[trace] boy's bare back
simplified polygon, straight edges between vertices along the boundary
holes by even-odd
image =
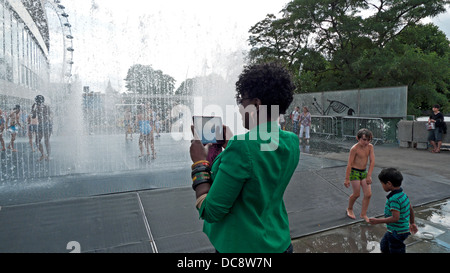
[[[18,124],[19,119],[20,117],[18,116],[20,115],[15,112],[12,112],[9,116],[9,122],[10,126],[16,126],[14,125]]]

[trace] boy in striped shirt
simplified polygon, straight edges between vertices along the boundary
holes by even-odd
[[[401,187],[403,179],[401,172],[394,168],[388,168],[382,170],[378,176],[384,191],[388,192],[385,208],[385,218],[370,218],[369,223],[373,225],[377,224],[386,223],[387,225],[387,231],[382,239],[380,243],[380,248],[382,253],[405,253],[405,246],[404,242],[411,233],[415,234],[418,230],[414,220],[414,213],[408,197],[403,191]]]

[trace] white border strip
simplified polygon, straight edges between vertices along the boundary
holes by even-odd
[[[158,253],[157,247],[151,232],[150,226],[147,219],[143,205],[141,201],[140,196],[138,192],[136,192],[138,198],[139,204],[143,217],[145,227],[149,238],[152,249],[154,253]]]

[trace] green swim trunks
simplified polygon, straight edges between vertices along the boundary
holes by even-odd
[[[353,168],[351,170],[350,177],[350,181],[361,180],[365,179],[367,176],[367,172],[366,170],[362,170]]]

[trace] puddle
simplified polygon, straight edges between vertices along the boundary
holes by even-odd
[[[418,232],[412,236],[420,239],[427,240],[432,240],[439,236],[440,235],[445,233],[445,231],[437,228],[428,224],[424,221],[420,219],[416,219],[416,223],[418,227]]]
[[[310,141],[310,145],[305,145],[301,144],[300,149],[302,153],[306,153],[314,155],[322,155],[330,153],[335,153],[348,152],[349,148],[345,147],[345,144],[333,142],[331,142],[325,139],[318,139],[321,141]]]
[[[423,209],[418,209],[416,213],[416,218],[420,218],[441,226],[446,228],[450,228],[450,201],[443,201],[429,206],[429,208]]]

